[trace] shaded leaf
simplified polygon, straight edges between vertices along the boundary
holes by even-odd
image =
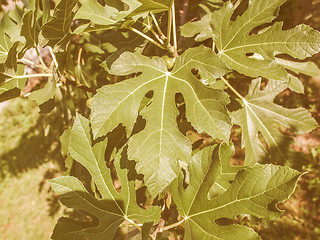
[[[293,139],[280,133],[275,124],[279,123],[296,134],[306,133],[314,129],[318,126],[315,120],[310,115],[307,110],[303,108],[287,109],[272,102],[275,97],[286,88],[286,84],[276,81],[272,81],[270,80],[265,89],[260,91],[261,79],[254,79],[249,88],[249,92],[243,105],[243,108],[232,114],[234,121],[234,123],[240,125],[242,129],[242,145],[246,150],[245,164],[250,165],[260,161],[265,155],[267,151],[258,137],[260,132],[268,145],[269,151],[271,151],[271,161],[283,163],[289,160],[292,160],[292,156],[289,157],[292,152],[289,147]]]
[[[140,0],[138,1],[142,3],[142,5],[131,13],[130,16],[132,16],[148,12],[156,13],[165,12],[169,10],[174,2],[174,0]]]
[[[55,44],[60,43],[67,41],[70,36],[69,32],[72,21],[77,10],[76,6],[79,1],[77,0],[61,0],[55,8],[54,11],[52,19],[44,24],[41,29],[42,29],[42,34],[44,38],[48,40],[47,46],[48,45],[54,47]]]
[[[7,100],[13,98],[14,98],[19,96],[21,91],[20,90],[26,85],[28,78],[22,78],[19,76],[23,75],[24,71],[24,65],[20,64],[17,65],[17,70],[15,71],[12,69],[6,69],[2,72],[0,72],[0,95],[5,96],[3,99]],[[14,90],[9,93],[5,95],[2,95],[6,92],[10,90]],[[18,76],[15,75],[17,74]]]
[[[186,115],[188,120],[198,132],[206,132],[212,136],[228,141],[231,128],[225,105],[230,101],[223,91],[211,89],[202,84],[191,72],[192,68],[197,68],[204,79],[210,78],[215,79],[229,71],[214,53],[207,48],[202,46],[197,48],[189,49],[177,60],[172,72],[168,72],[164,62],[160,57],[149,58],[136,53],[124,52],[112,65],[109,73],[117,75],[127,75],[142,72],[140,76],[112,85],[103,86],[94,97],[91,107],[91,121],[94,138],[106,135],[121,123],[126,129],[128,137],[130,135],[137,118],[140,105],[144,97],[149,91],[153,91],[152,103],[141,111],[141,115],[146,121],[146,128],[129,139],[128,157],[137,162],[136,168],[139,173],[143,173],[145,182],[153,196],[160,192],[171,183],[179,170],[178,160],[188,162],[191,155],[191,144],[183,134],[179,131],[176,118],[178,114],[175,102],[175,93],[182,93],[186,103]]]
[[[187,37],[192,37],[196,35],[195,40],[196,41],[200,42],[214,37],[214,34],[212,29],[210,25],[211,19],[211,13],[208,13],[201,18],[201,20],[193,22],[189,22],[180,27],[180,32],[182,36]]]
[[[33,91],[29,97],[28,96],[29,100],[36,101],[38,105],[40,105],[46,102],[54,97],[57,89],[56,82],[53,78],[49,78],[49,79],[45,86],[42,88],[38,90]]]
[[[36,12],[33,10],[28,10],[23,16],[22,21],[21,36],[23,36],[26,40],[24,48],[27,49],[32,48],[30,47],[35,47],[37,44],[36,28],[35,24],[36,18]]]
[[[293,193],[297,180],[301,175],[298,171],[285,167],[270,165],[256,165],[239,170],[233,182],[229,188],[220,195],[212,199],[208,199],[208,192],[211,186],[221,178],[221,165],[227,164],[230,159],[221,157],[225,151],[229,151],[225,146],[223,150],[217,146],[212,146],[204,149],[193,156],[192,161],[189,166],[191,177],[188,187],[184,190],[182,182],[184,177],[181,173],[178,179],[174,181],[170,187],[170,191],[180,213],[185,220],[185,240],[198,239],[260,239],[257,233],[245,226],[236,224],[226,225],[220,224],[218,220],[225,219],[233,219],[241,214],[251,214],[259,218],[267,218],[273,220],[283,214],[274,205],[285,200]]]

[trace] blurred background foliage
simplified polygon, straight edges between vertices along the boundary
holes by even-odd
[[[64,60],[68,74],[65,77],[65,81],[71,84],[59,91],[54,101],[48,101],[39,107],[35,103],[27,100],[22,97],[17,99],[4,102],[0,105],[0,207],[0,240],[41,239],[49,239],[53,228],[58,217],[61,213],[76,215],[60,205],[58,198],[50,189],[46,181],[65,172],[65,160],[61,153],[59,137],[71,124],[76,111],[88,117],[89,112],[87,100],[94,94],[96,89],[105,84],[110,84],[122,80],[109,76],[106,83],[104,68],[121,53],[117,50],[140,49],[143,44],[144,40],[132,33],[108,31],[73,37],[66,54],[57,55],[59,61]],[[254,226],[263,239],[306,240],[320,239],[320,128],[310,133],[295,137],[295,144],[290,146],[295,150],[302,153],[301,158],[302,170],[307,172],[298,183],[297,190],[289,200],[279,206],[286,211],[284,216],[272,223],[259,219],[253,219],[249,216],[245,216],[239,223]],[[320,31],[320,0],[289,0],[282,7],[277,21],[284,21],[284,28],[290,28],[301,23],[305,23]],[[315,119],[320,123],[320,77],[311,78],[301,74],[299,77],[305,85],[305,95],[299,94],[286,90],[277,97],[276,102],[288,108],[292,108],[301,106],[307,108]],[[177,7],[180,16],[178,20],[182,23],[198,19],[202,10],[198,4],[213,9],[219,6],[218,1],[204,0],[189,1],[188,11],[185,15],[183,5],[187,0],[176,0]],[[250,80],[240,74],[233,74],[229,76],[233,85],[245,96]],[[15,7],[23,7],[28,1],[18,1],[1,0],[0,15],[4,12]],[[213,139],[188,131],[189,138],[194,142],[198,142],[204,146],[211,143]],[[46,83],[38,79],[32,79],[24,90],[24,94]],[[184,49],[198,44],[191,39],[179,38],[179,44]],[[149,45],[143,52],[148,55],[162,55],[162,51]],[[174,209],[166,208],[162,217],[168,220],[177,217]],[[241,133],[238,128],[233,128],[232,138],[236,146],[240,141]],[[241,161],[244,156],[238,145],[233,161]],[[44,48],[42,52],[44,60],[49,63],[53,60]],[[310,59],[320,66],[319,54]],[[182,235],[183,229],[177,229],[175,234],[177,238]],[[129,239],[129,236],[122,235],[120,229],[118,239]],[[50,1],[52,9],[58,1]],[[76,29],[76,21],[71,28]],[[76,77],[76,85],[71,75]],[[283,129],[286,134],[291,133]],[[84,171],[81,167],[78,171]],[[108,60],[100,65],[106,59]]]

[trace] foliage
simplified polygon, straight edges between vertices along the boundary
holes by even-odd
[[[304,108],[288,109],[274,103],[275,98],[286,89],[301,93],[304,87],[295,74],[317,75],[320,70],[313,62],[299,62],[320,52],[320,32],[302,24],[288,30],[282,30],[282,23],[276,21],[280,7],[286,0],[250,0],[242,13],[238,12],[238,2],[204,1],[201,6],[205,10],[201,19],[181,26],[181,37],[191,38],[191,46],[182,45],[177,37],[176,8],[180,2],[171,0],[161,1],[130,0],[106,1],[59,0],[51,12],[49,0],[35,0],[20,8],[17,4],[15,9],[3,14],[1,18],[0,61],[1,100],[5,100],[19,95],[29,77],[43,77],[47,79],[46,84],[30,94],[29,99],[37,103],[42,112],[50,112],[54,107],[60,111],[66,124],[74,121],[72,128],[65,131],[61,138],[62,152],[66,157],[67,175],[50,181],[52,187],[61,197],[61,202],[68,207],[80,210],[87,216],[87,222],[82,222],[63,217],[58,222],[53,232],[52,239],[108,239],[117,238],[124,227],[132,227],[140,231],[131,230],[126,234],[145,239],[157,239],[180,234],[178,229],[184,226],[184,239],[260,239],[259,235],[250,228],[237,224],[235,220],[245,214],[267,220],[274,220],[282,214],[276,204],[290,198],[302,173],[292,168],[299,165],[297,156],[290,148],[293,139],[280,133],[281,126],[295,134],[304,134],[314,129],[319,125]],[[233,145],[230,141],[231,128],[236,125],[240,126],[242,133],[241,147],[245,149],[246,156],[243,166],[231,166],[230,160],[234,153]],[[247,96],[242,96],[228,80],[228,76],[235,72],[252,77]],[[200,134],[206,134],[213,139],[211,146],[200,149],[186,135],[188,128]],[[48,48],[53,62],[47,66],[41,55],[39,47]],[[39,64],[23,57],[28,49],[35,49],[39,59]],[[176,214],[163,223],[164,208],[176,209]],[[38,74],[23,75],[24,65],[30,65],[38,69]],[[85,176],[73,176],[81,166],[86,170]]]

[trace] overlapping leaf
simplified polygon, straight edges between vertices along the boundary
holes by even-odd
[[[297,134],[307,133],[317,127],[317,123],[304,108],[287,109],[272,102],[275,97],[286,88],[285,84],[277,81],[272,81],[270,80],[265,89],[260,91],[261,79],[254,79],[249,88],[249,92],[243,105],[243,108],[233,113],[234,123],[240,125],[242,129],[242,145],[246,151],[246,155],[245,164],[250,165],[260,161],[264,157],[267,151],[259,139],[259,133],[261,133],[267,144],[273,161],[277,161],[283,163],[292,160],[291,152],[289,146],[292,142],[292,139],[280,133],[275,124],[279,123],[293,132]]]
[[[33,91],[29,97],[29,101],[30,100],[36,101],[38,105],[40,105],[46,102],[54,97],[57,89],[57,85],[56,81],[52,78],[50,78],[44,87],[35,91]]]
[[[8,12],[2,16],[0,24],[0,64],[4,64],[12,66],[11,62],[14,61],[16,62],[16,56],[18,47],[20,42],[23,42],[24,39],[21,37],[19,35],[21,27],[17,22],[13,21],[11,17],[13,17],[17,16],[17,20],[19,23],[19,17],[15,10]]]
[[[164,12],[168,11],[172,6],[172,5],[174,2],[174,0],[139,0],[142,4],[141,6],[134,11],[133,11],[131,15],[135,15],[147,12],[157,13]]]
[[[55,7],[53,16],[51,20],[45,23],[42,27],[42,34],[44,38],[48,40],[48,45],[53,46],[58,43],[63,43],[64,41],[68,41],[68,37],[70,36],[70,27],[77,9],[76,6],[78,4],[79,0],[61,0],[56,7]]]
[[[36,33],[36,11],[34,10],[28,10],[23,16],[22,21],[21,36],[23,36],[26,40],[26,42],[24,48],[27,49],[36,46],[38,37]]]
[[[210,39],[214,37],[214,34],[212,29],[210,25],[211,19],[211,13],[209,13],[205,15],[199,21],[189,22],[180,27],[181,35],[185,37],[192,37],[196,35],[195,40],[196,41],[200,42],[206,40],[206,39]]]
[[[287,199],[292,193],[298,179],[301,174],[298,171],[285,167],[270,165],[261,165],[257,164],[251,167],[245,168],[238,172],[233,182],[229,188],[220,195],[212,199],[208,199],[208,193],[211,186],[221,178],[221,166],[228,163],[231,159],[222,157],[225,151],[229,152],[228,147],[223,145],[210,147],[204,149],[193,156],[192,161],[188,168],[191,174],[190,182],[187,188],[184,188],[182,183],[184,178],[182,173],[178,179],[174,181],[170,187],[170,191],[180,213],[185,220],[185,240],[198,239],[206,240],[213,239],[260,239],[257,233],[248,227],[235,224],[227,225],[220,224],[219,220],[227,218],[232,219],[241,214],[251,214],[259,218],[267,218],[273,220],[283,214],[276,208],[275,204]]]
[[[269,23],[277,16],[278,8],[287,0],[273,0],[269,1],[261,0],[250,0],[247,10],[242,15],[237,17],[235,21],[230,20],[235,10],[233,5],[229,2],[224,5],[220,10],[213,12],[211,22],[215,35],[214,40],[219,52],[218,54],[230,68],[248,76],[255,77],[262,76],[270,79],[288,81],[288,75],[284,68],[277,64],[274,58],[275,54],[283,53],[299,59],[305,59],[320,51],[320,33],[309,26],[302,24],[292,29],[282,31],[282,23],[277,22],[269,28],[261,33],[254,35],[249,35],[253,29],[267,23]],[[260,54],[263,59],[249,58],[252,53]]]
[[[109,5],[103,6],[100,4],[95,0],[79,0],[82,6],[80,8],[75,17],[77,19],[86,19],[91,21],[92,23],[102,25],[112,25],[116,23],[119,19],[114,18],[116,13],[118,13],[118,11],[116,8],[108,6]]]
[[[145,17],[146,13],[152,12],[155,13],[167,11],[169,10],[173,3],[173,0],[158,1],[158,0],[147,1],[141,0],[127,0],[117,1],[122,3],[107,4],[103,6],[95,0],[91,0],[87,1],[83,0],[80,0],[81,6],[75,17],[77,19],[83,19],[90,20],[94,26],[90,26],[85,30],[89,31],[99,29],[120,28],[123,23],[131,18],[136,19],[140,17]],[[125,10],[122,9],[124,4],[129,8]]]
[[[146,127],[140,132],[132,136],[129,141],[129,158],[137,162],[136,170],[144,175],[146,184],[153,195],[157,194],[172,182],[179,170],[178,159],[187,162],[191,154],[191,144],[178,129],[176,119],[178,113],[175,102],[175,94],[181,92],[186,102],[186,117],[198,132],[206,132],[212,136],[228,141],[230,132],[230,123],[225,106],[229,101],[224,91],[207,88],[191,72],[192,68],[197,68],[203,78],[216,78],[229,71],[214,53],[202,46],[187,50],[177,61],[172,72],[168,72],[164,62],[160,57],[149,58],[136,53],[124,53],[115,61],[111,67],[110,73],[117,75],[127,75],[141,72],[140,76],[112,85],[102,87],[94,98],[91,107],[92,111],[91,116],[92,130],[95,138],[105,135],[120,124],[126,127],[127,134],[130,135],[138,115],[139,107],[143,98],[150,91],[154,92],[151,104],[140,113],[146,121]]]
[[[77,236],[87,237],[90,239],[112,239],[116,231],[120,224],[129,219],[138,221],[139,223],[158,221],[160,217],[160,209],[157,207],[151,207],[148,209],[142,209],[137,205],[135,192],[134,181],[128,181],[127,176],[128,171],[127,166],[127,159],[120,150],[114,162],[121,185],[121,193],[117,192],[113,184],[110,172],[105,163],[105,157],[106,141],[101,141],[92,146],[89,123],[87,119],[78,114],[71,131],[69,145],[68,149],[71,156],[88,170],[92,177],[102,197],[98,199],[89,194],[81,182],[76,177],[67,176],[56,178],[50,181],[52,187],[57,193],[61,195],[61,200],[66,206],[82,210],[96,217],[99,221],[97,225],[92,225],[74,221],[67,218],[61,218],[58,222],[54,230],[52,239],[72,239]]]
[[[16,70],[3,68],[3,66],[0,66],[0,102],[20,96],[21,92],[21,90],[26,84],[28,80],[28,78],[22,78],[21,75],[23,75],[24,71],[24,65],[20,64],[18,64]]]

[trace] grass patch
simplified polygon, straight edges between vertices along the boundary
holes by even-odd
[[[43,181],[46,174],[51,171],[58,168],[58,166],[51,163],[46,163],[19,176],[11,176],[7,177],[0,182],[0,240],[39,240],[50,239],[53,228],[57,220],[62,214],[63,209],[61,208],[53,214],[49,215],[52,211],[52,204],[51,200],[55,197],[50,189],[48,182]]]

